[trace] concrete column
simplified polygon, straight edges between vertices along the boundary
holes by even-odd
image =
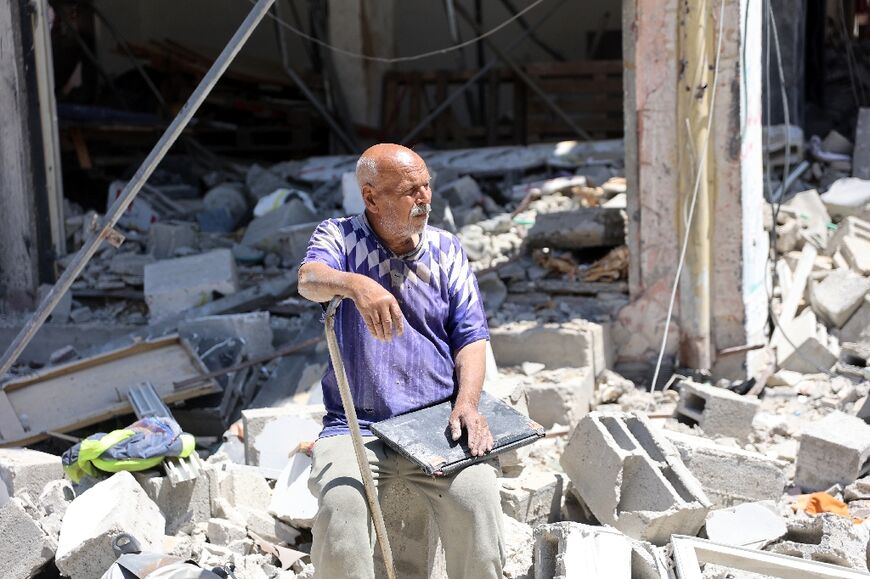
[[[370,55],[395,56],[395,39],[394,24],[395,0],[384,0],[376,2],[367,2],[363,0],[328,0],[329,18],[328,30],[330,43],[345,50]],[[332,59],[353,123],[371,126],[379,126],[382,82],[383,75],[389,69],[389,65],[333,53],[324,53],[324,56]]]
[[[29,97],[22,37],[22,8],[26,3],[13,0],[0,3],[0,112],[0,175],[0,214],[4,222],[0,230],[0,313],[4,308],[19,310],[32,308],[38,283],[38,265],[34,174],[35,166],[32,154],[30,120],[32,102]]]
[[[627,0],[623,5],[625,74],[626,169],[629,191],[630,304],[620,312],[613,329],[619,360],[654,363],[660,347],[671,289],[674,282],[701,142],[696,129],[706,126],[706,116],[680,96],[699,81],[688,75],[713,77],[705,65],[714,63],[721,1],[711,1],[705,22],[706,57],[699,58],[679,26],[689,10],[704,3],[689,0]],[[705,367],[716,364],[716,353],[726,348],[763,341],[766,315],[764,272],[767,243],[762,224],[760,92],[760,4],[741,0],[726,2],[717,93],[710,136],[710,149],[704,179],[707,191],[697,208],[684,276],[690,276],[680,286],[666,352],[677,355],[680,345],[708,343],[707,349],[684,347],[680,352],[680,362]],[[709,324],[697,319],[699,302],[705,302]],[[709,100],[710,85],[697,94]],[[691,46],[697,65],[686,61]],[[737,365],[741,371],[745,356],[740,357]]]

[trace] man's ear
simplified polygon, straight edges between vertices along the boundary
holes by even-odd
[[[370,212],[374,214],[378,214],[378,207],[374,189],[371,185],[367,184],[362,187],[361,192],[362,196],[366,209]]]

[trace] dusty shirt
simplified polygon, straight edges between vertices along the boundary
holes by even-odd
[[[463,249],[455,236],[438,228],[427,226],[417,247],[406,255],[398,256],[385,247],[363,215],[327,220],[319,225],[312,236],[303,262],[321,262],[337,270],[364,275],[376,281],[396,298],[404,316],[404,334],[387,342],[378,341],[369,332],[355,305],[348,298],[342,302],[336,313],[336,332],[357,414],[364,435],[370,435],[368,427],[371,423],[446,400],[453,396],[457,386],[454,375],[454,355],[466,345],[489,337],[484,310],[476,280]],[[348,430],[333,367],[330,362],[322,381],[324,403],[326,410],[321,437],[345,434]]]

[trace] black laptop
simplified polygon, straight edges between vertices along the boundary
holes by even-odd
[[[482,392],[478,408],[480,412],[487,420],[494,442],[492,452],[476,458],[469,453],[466,430],[459,440],[453,442],[448,423],[453,407],[451,400],[372,424],[369,429],[394,450],[420,466],[425,473],[431,476],[446,476],[474,463],[490,459],[496,454],[529,444],[543,437],[545,433],[542,426],[486,392]]]

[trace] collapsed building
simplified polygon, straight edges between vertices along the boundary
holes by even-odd
[[[454,118],[439,116],[417,148],[434,178],[431,223],[458,235],[479,281],[491,332],[485,388],[548,430],[543,441],[498,456],[508,578],[595,577],[726,577],[741,573],[782,577],[868,577],[870,456],[870,108],[852,107],[854,116],[791,125],[787,112],[762,111],[762,63],[744,56],[761,47],[763,7],[744,1],[695,8],[677,25],[677,3],[624,2],[619,88],[611,88],[612,63],[563,64],[586,85],[590,69],[616,98],[625,135],[593,130],[594,139],[558,140],[545,130],[522,144],[498,144],[499,118],[476,119],[488,128],[482,144]],[[328,360],[320,308],[298,297],[296,271],[314,227],[324,218],[362,212],[349,127],[329,117],[330,151],[313,139],[290,160],[236,159],[209,154],[197,140],[162,162],[114,223],[106,220],[137,178],[117,171],[95,202],[61,195],[43,202],[10,193],[47,185],[47,173],[34,168],[40,158],[16,152],[4,177],[3,306],[0,344],[7,350],[0,402],[0,553],[8,576],[94,578],[137,570],[137,554],[162,557],[165,567],[229,570],[241,578],[311,577],[315,571],[307,558],[317,501],[308,491],[309,449],[324,413],[319,382]],[[167,412],[195,439],[195,452],[134,472],[97,469],[73,481],[65,475],[60,455],[77,442]],[[393,484],[380,494],[398,572],[402,578],[447,577],[437,523],[410,488]],[[172,56],[191,70],[203,72],[211,62],[170,41],[147,46],[118,42],[153,64]],[[568,139],[591,108],[585,100],[554,135]],[[79,125],[68,134],[78,164],[92,162]],[[420,121],[395,102],[394,135]],[[495,47],[496,60],[507,70],[546,75],[531,63],[519,71]],[[356,35],[380,13],[342,20]],[[4,74],[24,79],[23,55],[4,65]],[[345,114],[358,118],[375,107],[366,97]],[[34,311],[51,302],[50,318],[33,330]],[[405,86],[409,78],[385,73],[384,87]],[[81,265],[75,279],[58,294],[57,280]],[[251,77],[231,69],[227,80],[245,84]],[[866,43],[846,40],[849,51],[867,51]],[[45,265],[45,245],[62,247]],[[781,34],[800,34],[790,20]],[[47,239],[40,211],[50,214]]]

